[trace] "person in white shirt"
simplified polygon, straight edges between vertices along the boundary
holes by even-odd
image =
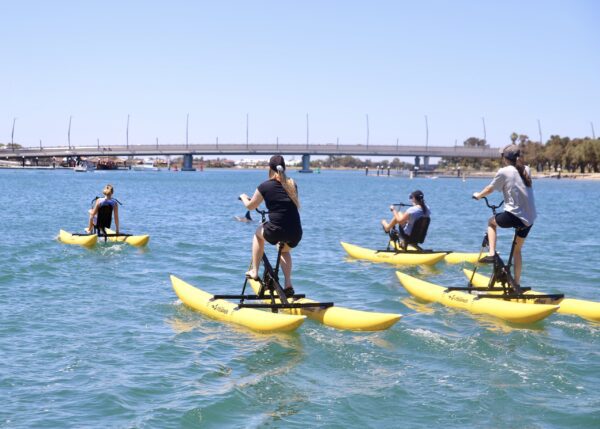
[[[481,263],[493,263],[496,249],[497,234],[496,230],[497,226],[504,228],[516,228],[517,234],[514,252],[514,281],[519,286],[522,268],[522,248],[526,238],[537,216],[529,167],[525,166],[521,154],[520,148],[516,145],[511,144],[504,147],[501,151],[504,166],[499,169],[491,183],[480,192],[473,193],[473,197],[478,200],[496,191],[502,191],[504,198],[504,212],[495,215],[490,218],[488,223],[489,255],[481,259]]]

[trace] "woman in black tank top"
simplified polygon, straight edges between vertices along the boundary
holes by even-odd
[[[114,188],[111,184],[107,184],[103,190],[104,198],[99,198],[94,201],[94,205],[92,209],[88,210],[89,218],[88,223],[88,227],[84,230],[88,233],[92,233],[96,224],[96,220],[98,215],[98,211],[105,200],[111,200],[114,192]],[[118,203],[112,203],[113,207],[113,216],[115,223],[116,230],[116,234],[119,234],[119,218]]]
[[[264,201],[269,213],[269,221],[258,227],[253,238],[252,257],[252,267],[245,275],[256,280],[258,276],[258,268],[264,252],[264,240],[274,245],[280,242],[285,243],[281,255],[281,265],[285,278],[285,293],[290,296],[294,293],[291,280],[292,260],[290,250],[298,245],[302,237],[302,229],[299,211],[300,205],[297,192],[297,187],[293,180],[287,177],[285,173],[285,162],[283,157],[277,154],[270,159],[269,179],[259,185],[251,199],[245,194],[240,195],[240,198],[248,210],[254,210]]]

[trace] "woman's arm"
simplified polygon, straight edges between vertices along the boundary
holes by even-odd
[[[118,208],[118,204],[117,202],[114,206],[114,217],[116,230],[116,234],[119,234],[119,219]]]
[[[263,197],[261,193],[257,189],[254,194],[251,200],[245,193],[240,195],[240,198],[243,203],[248,210],[253,210],[257,208],[263,201]]]
[[[406,212],[395,212],[394,215],[398,224],[403,225],[404,225],[408,222],[409,218],[409,214]]]
[[[399,212],[394,208],[396,207],[392,205],[390,208],[393,213],[394,218],[398,224],[403,225],[404,225],[408,222],[409,218],[409,214],[406,212]]]
[[[491,185],[487,185],[481,192],[475,192],[473,195],[474,198],[478,200],[492,193],[494,189],[493,188]]]

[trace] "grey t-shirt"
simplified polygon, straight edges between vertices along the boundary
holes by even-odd
[[[419,205],[414,205],[409,208],[406,212],[409,216],[408,222],[406,224],[403,229],[406,234],[410,235],[414,226],[415,222],[420,218],[424,216],[430,216],[431,212],[428,206],[426,206],[427,211],[425,214],[422,209]]]
[[[532,187],[527,187],[520,176],[518,171],[514,166],[510,165],[498,170],[496,175],[490,184],[494,190],[503,192],[505,211],[509,212],[518,217],[527,227],[533,224],[537,216],[535,205],[534,196]],[[525,167],[527,173],[529,174],[529,168]]]

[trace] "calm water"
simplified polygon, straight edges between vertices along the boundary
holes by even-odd
[[[101,172],[80,174],[69,171],[0,171],[0,316],[0,427],[141,427],[474,427],[600,427],[600,326],[575,317],[556,315],[526,329],[436,305],[422,305],[411,299],[397,281],[392,266],[347,260],[339,240],[374,248],[386,243],[378,221],[389,216],[388,203],[404,201],[415,187],[423,190],[434,214],[427,244],[440,248],[477,252],[490,210],[469,197],[489,180],[421,179],[365,177],[361,172],[326,172],[310,175],[296,175],[303,206],[304,239],[295,253],[295,289],[312,297],[354,308],[403,313],[405,317],[387,332],[357,333],[334,330],[309,320],[293,334],[259,335],[244,329],[210,320],[180,305],[167,278],[172,273],[215,294],[238,292],[250,257],[250,241],[255,227],[232,220],[245,212],[237,197],[241,192],[252,193],[266,171],[211,171],[188,173]],[[540,216],[524,248],[525,267],[522,283],[547,292],[564,292],[567,296],[600,300],[600,247],[598,240],[600,193],[599,182],[538,180],[534,183]],[[89,202],[107,182],[114,185],[121,207],[122,229],[127,232],[152,234],[147,250],[124,246],[100,246],[92,250],[59,244],[55,239],[60,228],[75,231],[84,229]],[[407,268],[403,270],[443,285],[464,285],[460,267],[441,264],[429,269]],[[500,234],[500,252],[508,253],[510,233]]]

